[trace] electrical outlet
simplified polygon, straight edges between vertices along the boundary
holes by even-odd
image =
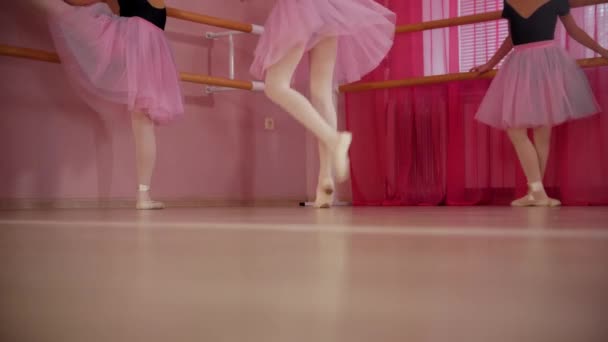
[[[265,130],[274,130],[275,128],[275,123],[273,118],[269,117],[266,117],[264,121],[264,126]]]

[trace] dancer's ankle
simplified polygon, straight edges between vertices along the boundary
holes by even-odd
[[[138,188],[137,197],[137,201],[140,202],[146,202],[151,201],[150,194],[150,186],[145,184],[139,184]]]
[[[541,199],[547,199],[548,197],[546,193],[543,185],[541,181],[534,181],[536,182],[532,182],[528,183],[529,194],[538,200]]]

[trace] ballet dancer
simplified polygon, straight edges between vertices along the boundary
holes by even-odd
[[[152,200],[149,194],[156,157],[155,124],[166,123],[183,114],[183,99],[173,55],[164,32],[167,15],[164,0],[63,0],[71,6],[59,14],[50,16],[49,25],[54,43],[68,77],[80,92],[83,99],[97,111],[103,114],[107,109],[119,107],[126,113],[130,113],[135,144],[138,186],[136,208],[144,210],[165,208],[163,203]],[[119,15],[114,14],[111,8],[119,9]]]
[[[588,117],[601,111],[593,95],[586,76],[573,58],[555,42],[554,37],[557,19],[561,20],[569,35],[583,45],[595,51],[603,57],[608,59],[608,50],[602,47],[579,27],[570,13],[570,6],[567,0],[505,0],[502,17],[509,21],[509,34],[495,54],[487,64],[473,68],[472,72],[484,73],[493,69],[514,47],[514,52],[507,58],[487,92],[476,115],[476,119],[483,123],[506,131],[514,147],[527,180],[529,189],[527,195],[512,202],[512,206],[561,206],[560,200],[548,198],[543,185],[543,180],[549,155],[551,133],[552,127],[570,120]],[[533,130],[533,143],[528,136],[528,128]]]
[[[337,132],[337,116],[333,99],[333,86],[338,82],[354,82],[375,68],[382,60],[392,46],[395,30],[395,14],[372,0],[277,0],[266,21],[265,28],[255,51],[254,61],[250,70],[254,77],[265,80],[265,92],[269,99],[286,111],[315,135],[319,142],[320,169],[314,207],[328,208],[332,205],[335,188],[332,168],[338,181],[344,181],[348,178],[349,168],[348,150],[352,139],[350,132]],[[303,56],[306,52],[310,53],[310,101],[291,87],[292,77]]]

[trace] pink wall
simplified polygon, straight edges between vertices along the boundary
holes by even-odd
[[[5,57],[0,57],[0,72],[3,76],[0,86],[0,98],[3,108],[0,118],[0,198],[78,199],[131,197],[135,186],[133,151],[129,120],[125,117],[103,117],[87,108],[72,92],[59,65]],[[266,99],[263,94],[238,91],[205,96],[203,86],[184,83],[186,114],[182,121],[158,128],[159,156],[153,189],[157,197],[171,200],[190,199],[217,200],[300,200],[313,193],[316,174],[316,144],[296,122]],[[227,40],[208,41],[203,36],[204,32],[218,29],[172,19],[168,19],[167,34],[175,50],[178,70],[227,77]],[[60,5],[60,0],[11,1],[0,13],[0,43],[49,50],[53,50],[46,26],[45,12]],[[247,22],[262,24],[273,2],[256,0],[167,0],[169,6]],[[236,38],[237,61],[236,74],[238,79],[249,79],[248,68],[257,39],[254,35],[243,35]],[[273,117],[277,130],[265,131],[264,117]]]

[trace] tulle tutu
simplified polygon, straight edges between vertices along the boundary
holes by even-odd
[[[184,113],[179,76],[176,70],[173,54],[163,31],[149,22],[137,17],[126,18],[115,15],[105,3],[100,3],[85,7],[71,7],[60,14],[51,17],[49,24],[52,36],[58,53],[70,80],[80,92],[84,100],[94,109],[101,113],[120,111],[126,113],[137,111],[145,112],[155,123],[165,123]]]
[[[377,67],[392,47],[395,30],[396,17],[394,13],[372,0],[277,0],[264,26],[265,30],[260,39],[255,52],[254,61],[250,70],[252,75],[259,79],[264,79],[266,69],[276,63],[293,48],[299,45],[305,45],[307,51],[314,47],[323,37],[338,36],[338,51],[335,75],[335,82],[354,82]]]
[[[585,74],[572,57],[554,41],[540,42],[516,46],[514,51],[507,59],[489,88],[476,115],[476,119],[486,124],[500,129],[515,128],[530,128],[544,126],[555,126],[570,120],[586,117],[600,112],[600,108],[593,94]]]

